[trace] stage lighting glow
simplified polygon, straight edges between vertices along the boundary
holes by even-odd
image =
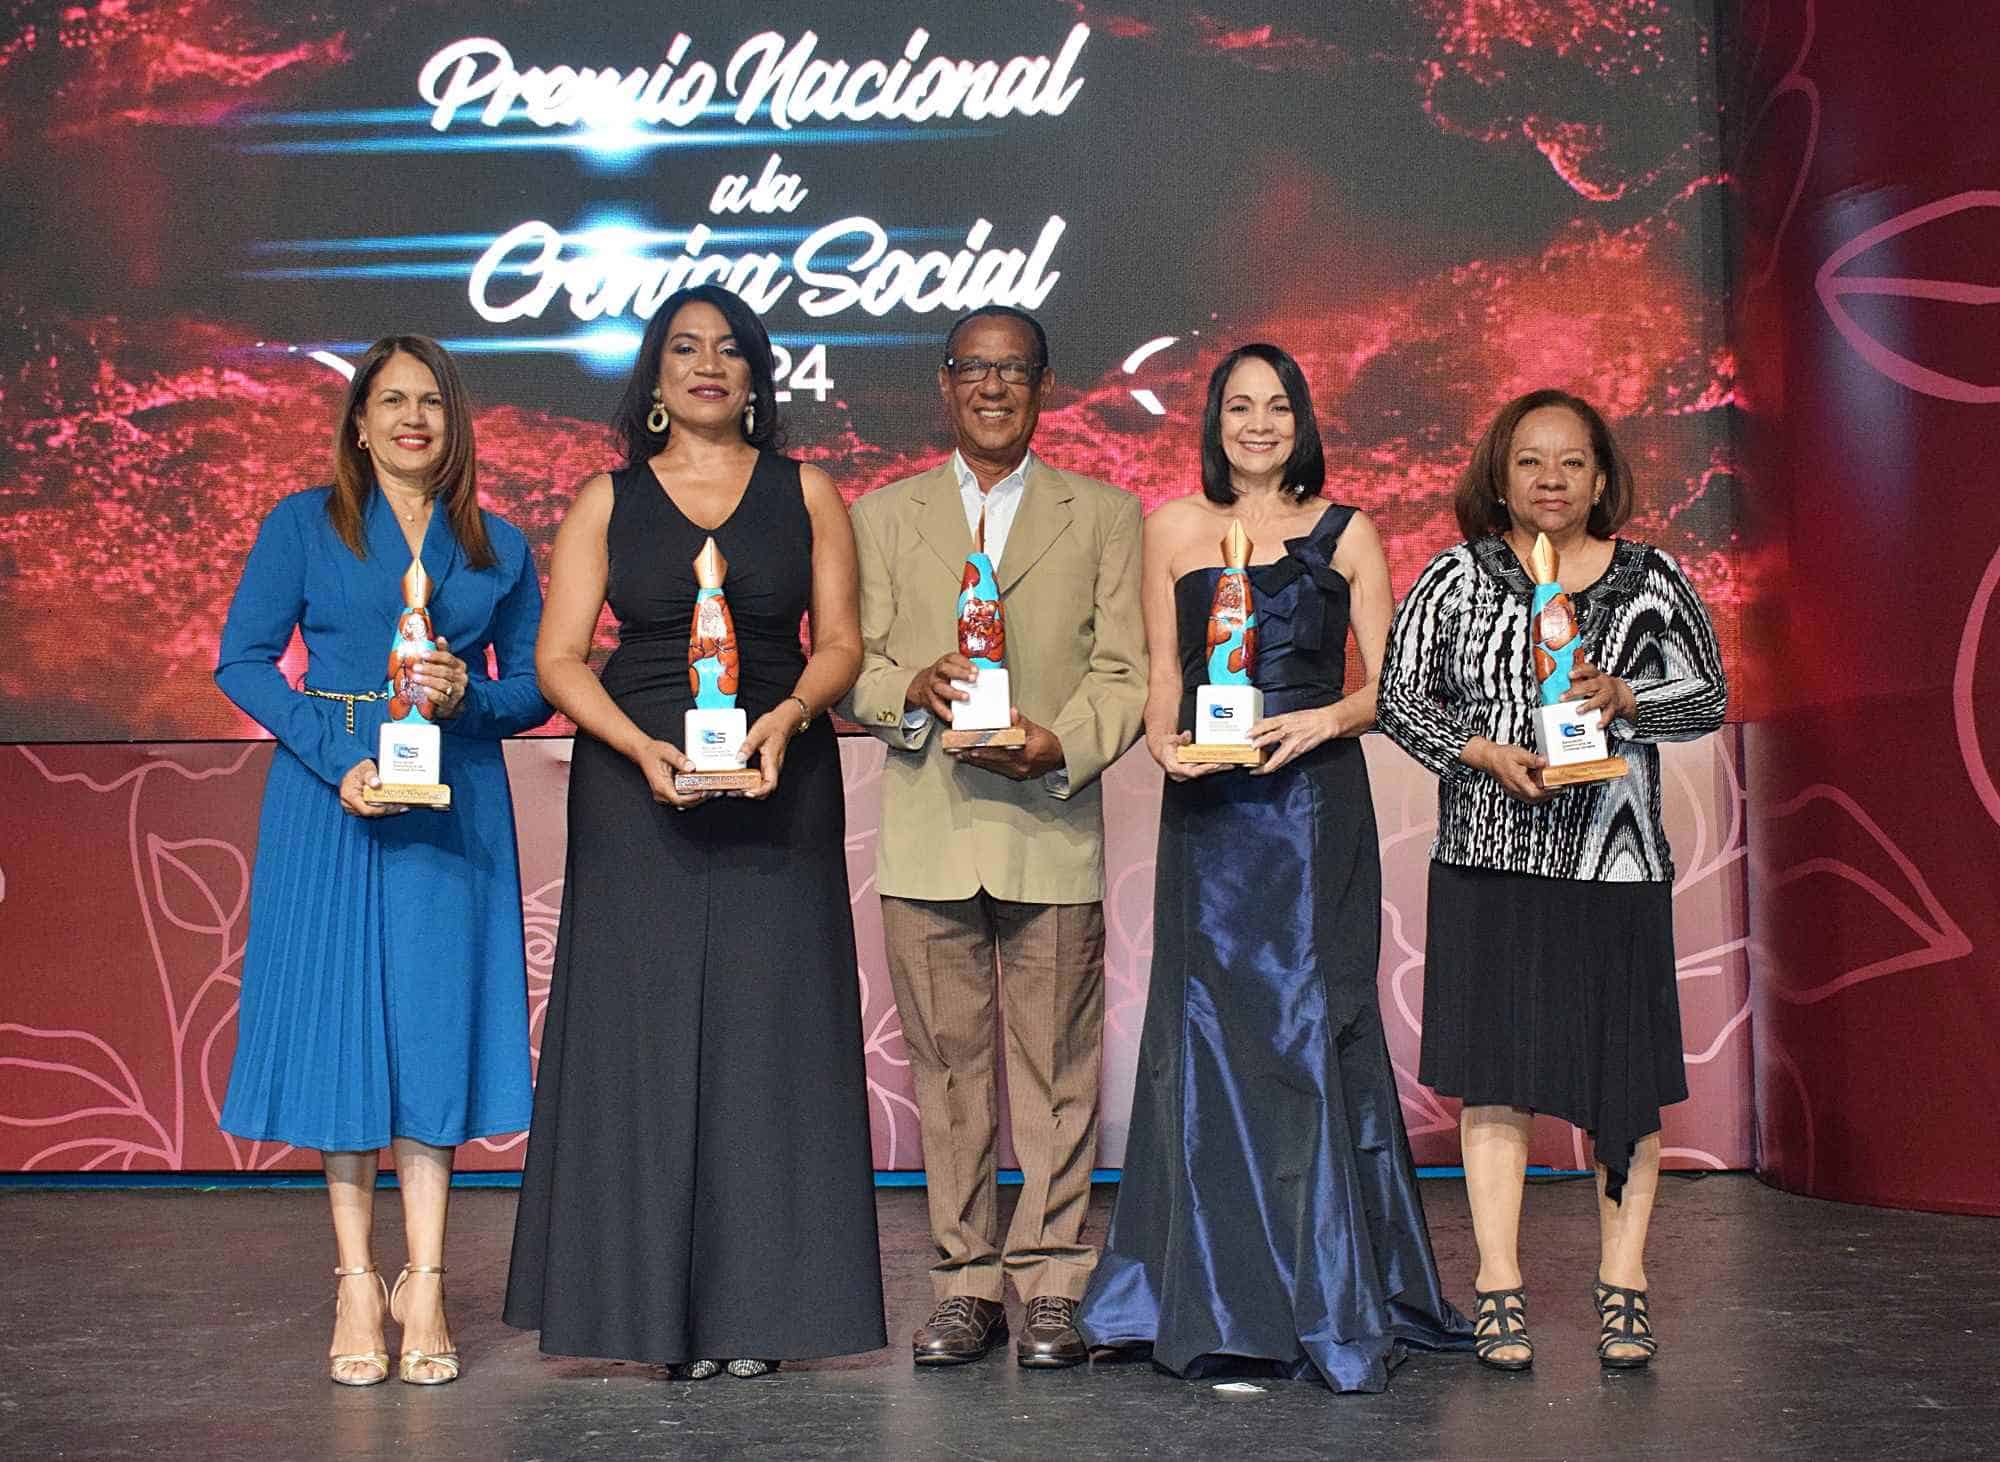
[[[592,127],[582,132],[580,141],[583,150],[602,161],[628,163],[642,156],[653,143],[654,139],[647,129],[626,124],[604,127]]]

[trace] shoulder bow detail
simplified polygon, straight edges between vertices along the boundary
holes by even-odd
[[[1252,569],[1253,578],[1268,596],[1279,594],[1301,577],[1309,578],[1320,592],[1301,595],[1292,616],[1292,643],[1303,652],[1318,652],[1323,648],[1325,631],[1325,595],[1348,595],[1348,583],[1330,564],[1331,541],[1325,533],[1286,540],[1286,557]]]

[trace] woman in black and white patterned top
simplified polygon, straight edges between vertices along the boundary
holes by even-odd
[[[1439,778],[1438,829],[1431,868],[1420,1081],[1463,1102],[1460,1132],[1481,1268],[1476,1283],[1481,1360],[1508,1370],[1531,1364],[1516,1244],[1530,1129],[1536,1111],[1567,1119],[1595,1135],[1600,1189],[1599,1359],[1614,1369],[1646,1365],[1653,1353],[1642,1253],[1658,1179],[1660,1107],[1686,1098],[1671,922],[1672,861],[1664,835],[1657,742],[1698,738],[1722,725],[1727,689],[1713,628],[1697,594],[1669,554],[1615,535],[1634,511],[1633,474],[1598,411],[1577,397],[1547,389],[1514,399],[1494,418],[1461,480],[1453,506],[1465,540],[1428,564],[1395,618],[1382,674],[1379,726]],[[1524,567],[1537,534],[1546,532],[1560,555],[1559,580],[1576,613],[1583,643],[1570,681],[1579,713],[1599,712],[1629,774],[1560,790],[1543,787],[1532,722],[1539,698],[1529,639],[1532,581]]]

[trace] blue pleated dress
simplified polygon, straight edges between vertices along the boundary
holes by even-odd
[[[264,521],[228,614],[215,678],[222,691],[277,738],[262,805],[235,1059],[220,1126],[238,1137],[325,1151],[376,1149],[401,1136],[440,1147],[527,1127],[531,1110],[525,968],[515,827],[500,738],[536,727],[551,714],[536,685],[533,658],[542,595],[527,541],[510,523],[486,513],[485,526],[499,563],[483,571],[471,568],[442,511],[434,512],[420,553],[432,583],[433,626],[469,668],[470,682],[460,715],[443,723],[443,780],[452,787],[452,809],[365,820],[341,809],[336,786],[353,764],[374,756],[387,702],[358,703],[350,731],[346,703],[302,695],[276,666],[297,626],[309,655],[305,686],[350,694],[382,688],[410,549],[378,489],[363,514],[367,559],[357,558],[330,525],[325,487],[283,498]],[[488,674],[489,645],[500,675]]]

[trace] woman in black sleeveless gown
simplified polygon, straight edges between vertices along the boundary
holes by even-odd
[[[1434,1265],[1377,1002],[1381,871],[1368,777],[1358,737],[1368,727],[1390,609],[1387,567],[1373,526],[1350,506],[1322,505],[1323,458],[1302,373],[1283,351],[1255,344],[1228,356],[1212,377],[1204,433],[1204,495],[1163,505],[1147,523],[1144,591],[1152,666],[1146,738],[1167,775],[1157,853],[1153,961],[1125,1164],[1111,1227],[1078,1323],[1093,1346],[1149,1348],[1154,1363],[1187,1378],[1244,1367],[1348,1390],[1380,1391],[1408,1348],[1465,1348],[1470,1327],[1444,1298]],[[1253,682],[1264,692],[1263,769],[1191,773],[1175,759],[1207,671],[1207,624],[1220,568],[1212,563],[1232,517],[1256,538],[1283,539],[1285,555],[1249,569],[1258,636]],[[1350,610],[1369,680],[1361,692],[1341,698]]]
[[[648,330],[621,415],[629,465],[584,486],[557,543],[539,661],[546,695],[579,724],[571,769],[566,882],[504,1318],[540,1332],[544,1351],[668,1363],[690,1378],[760,1374],[777,1361],[871,1350],[885,1344],[857,979],[844,848],[844,803],[835,736],[821,712],[851,685],[860,659],[852,542],[839,496],[825,476],[773,451],[771,347],[759,321],[736,296],[708,286],[669,299]],[[711,538],[728,564],[724,588],[740,649],[739,701],[752,725],[745,749],[768,783],[741,797],[684,796],[673,789],[690,692],[689,635],[697,587],[693,561]],[[619,645],[597,681],[582,660],[603,601],[619,618]],[[810,609],[815,653],[803,655],[798,630]]]

